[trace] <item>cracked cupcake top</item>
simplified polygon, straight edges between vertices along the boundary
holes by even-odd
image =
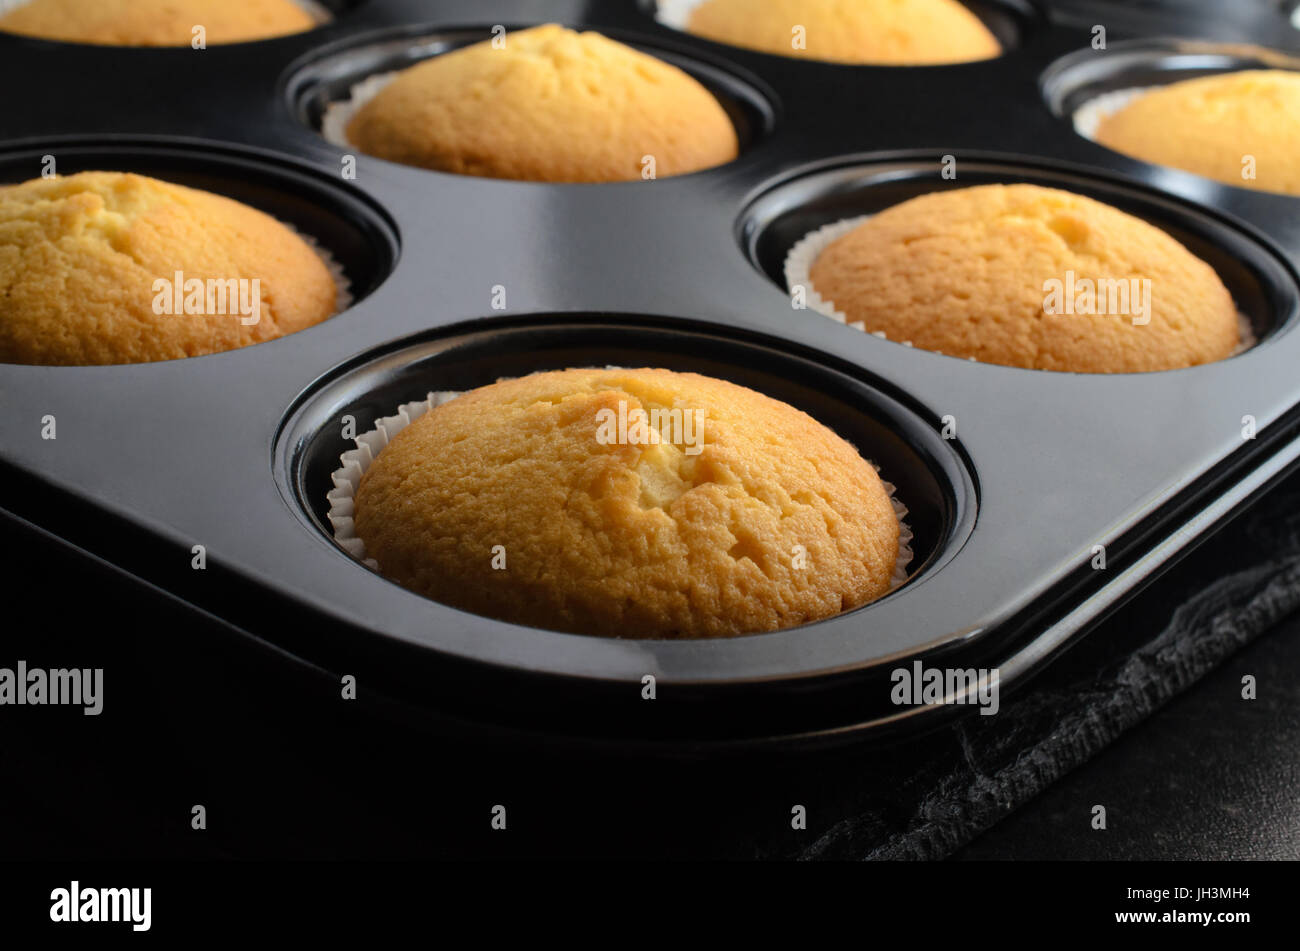
[[[1120,210],[1078,194],[1031,185],[992,185],[933,192],[885,209],[822,250],[809,271],[813,288],[853,325],[920,348],[994,364],[1072,372],[1134,372],[1172,369],[1229,357],[1242,339],[1234,301],[1214,270],[1162,230]]]
[[[130,173],[87,172],[0,186],[0,362],[57,365],[121,364],[180,358],[228,350],[268,340],[312,326],[335,314],[339,288],[321,256],[296,233],[266,214],[225,197]]]
[[[476,389],[430,411],[399,433],[367,470],[356,495],[355,529],[384,575],[415,592],[462,609],[522,624],[593,635],[651,638],[719,637],[781,629],[834,615],[888,593],[899,552],[899,522],[886,489],[873,466],[846,441],[801,411],[746,388],[708,377],[659,369],[619,370],[573,369],[540,373]]]

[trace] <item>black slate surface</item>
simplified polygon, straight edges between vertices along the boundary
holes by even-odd
[[[1148,859],[1213,861],[1300,859],[1300,682],[1293,673],[1300,668],[1300,618],[1292,615],[1114,744],[955,854],[961,860],[1137,860]],[[1109,828],[1102,834],[1091,829],[1086,810],[1094,803],[1109,804]],[[1255,676],[1261,686],[1256,701],[1242,701],[1242,677]]]

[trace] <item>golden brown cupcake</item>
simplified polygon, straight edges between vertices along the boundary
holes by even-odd
[[[213,45],[264,39],[302,32],[317,25],[309,13],[291,0],[32,0],[0,16],[0,31],[52,40],[102,45],[139,46],[191,46],[195,26],[203,26],[206,44]]]
[[[229,350],[292,333],[323,321],[335,312],[339,288],[324,261],[303,239],[268,215],[227,198],[138,175],[115,172],[89,172],[0,187],[0,362],[53,365],[117,364],[172,359]]]
[[[1165,370],[1227,358],[1241,341],[1234,301],[1214,270],[1160,229],[1105,204],[1068,192],[1031,185],[989,185],[927,194],[882,211],[824,249],[810,270],[812,288],[855,326],[921,348],[995,364],[1038,369],[1096,373]]]
[[[489,41],[437,56],[406,70],[359,109],[346,127],[347,140],[368,154],[407,165],[460,174],[546,182],[601,182],[642,179],[647,168],[658,178],[714,167],[737,157],[736,129],[715,96],[679,68],[592,32],[578,33],[552,24],[505,35],[502,49]]]
[[[621,370],[576,369],[541,373],[476,389],[432,410],[396,435],[365,472],[355,499],[355,530],[383,574],[411,590],[458,608],[521,624],[578,633],[628,638],[706,638],[788,628],[850,610],[888,592],[898,556],[900,528],[888,494],[873,466],[836,434],[789,405],[719,379],[658,369]]]
[[[1144,93],[1114,114],[1101,119],[1094,136],[1098,143],[1143,161],[1185,170],[1236,186],[1300,196],[1300,73],[1281,70],[1258,70],[1213,75],[1174,83]]]
[[[840,63],[894,65],[930,65],[974,61],[996,57],[1002,52],[999,42],[975,15],[957,0],[705,0],[690,13],[687,31],[723,43],[774,54]]]

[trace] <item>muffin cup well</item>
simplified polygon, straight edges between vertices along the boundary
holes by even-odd
[[[55,139],[0,156],[0,184],[15,184],[40,175],[45,155],[55,157],[57,173],[67,175],[88,171],[113,171],[134,173],[227,197],[264,212],[295,232],[322,258],[339,287],[338,307],[340,312],[365,298],[387,278],[396,261],[399,246],[395,229],[383,212],[349,188],[295,163],[216,144],[186,139],[164,140],[154,137],[146,143],[100,142],[93,139]]]
[[[756,736],[802,734],[839,721],[844,710],[879,709],[891,722],[911,712],[891,702],[889,675],[902,656],[941,649],[921,619],[937,606],[926,586],[943,580],[976,530],[979,489],[960,441],[943,437],[932,413],[886,384],[829,354],[776,338],[703,321],[638,314],[544,312],[463,323],[401,339],[348,360],[322,375],[286,408],[273,441],[273,468],[280,498],[297,517],[298,528],[314,539],[312,578],[330,577],[350,624],[376,633],[358,645],[404,658],[384,668],[407,684],[421,705],[452,702],[447,690],[488,701],[498,719],[522,704],[532,725],[563,721],[565,734],[652,735],[656,744],[680,735],[741,750]],[[908,504],[914,562],[909,583],[875,600],[817,622],[753,636],[683,639],[583,636],[507,622],[440,604],[369,571],[336,542],[328,514],[333,477],[356,432],[367,432],[400,404],[413,416],[412,394],[464,392],[501,379],[570,366],[656,366],[729,380],[787,403],[807,413],[874,458]],[[675,702],[655,707],[611,707],[607,701],[641,682],[651,672]],[[428,664],[459,664],[467,661],[466,673],[447,681],[428,673]],[[964,649],[972,633],[962,628],[943,639]],[[548,700],[534,707],[533,689],[546,689]]]
[[[857,326],[859,322],[853,322],[829,300],[823,297],[816,289],[811,277],[811,270],[819,255],[834,242],[854,230],[873,216],[864,215],[829,223],[803,236],[791,248],[785,260],[783,271],[787,289],[791,291],[798,286],[804,288],[806,305],[808,309],[846,325]],[[1256,344],[1257,340],[1249,316],[1237,309],[1239,343],[1230,355],[1234,356],[1247,350]],[[881,339],[889,339],[886,332],[877,330],[869,333]],[[909,340],[896,341],[908,347],[914,345]],[[969,362],[977,362],[974,357],[966,357]]]
[[[1109,205],[1160,228],[1214,269],[1230,293],[1250,332],[1242,327],[1243,343],[1254,341],[1246,352],[1266,343],[1300,304],[1300,290],[1283,260],[1261,238],[1203,208],[1141,186],[1064,167],[1041,166],[991,155],[965,154],[956,179],[942,178],[939,155],[921,159],[901,157],[849,162],[785,180],[763,193],[742,213],[737,229],[743,251],[754,266],[787,295],[790,287],[787,266],[794,251],[796,278],[822,248],[840,234],[835,227],[850,220],[856,223],[891,206],[933,191],[989,184],[1027,183],[1078,193]],[[823,301],[817,311],[840,321],[833,307]]]
[[[1060,118],[1069,122],[1077,135],[1134,161],[1213,182],[1222,187],[1246,188],[1258,193],[1290,197],[1295,196],[1249,184],[1238,179],[1206,175],[1181,166],[1142,157],[1100,141],[1096,134],[1103,121],[1126,108],[1145,94],[1176,83],[1207,77],[1257,70],[1277,70],[1300,72],[1300,57],[1265,48],[1241,44],[1220,44],[1173,40],[1119,42],[1106,56],[1071,54],[1050,67],[1044,75],[1042,85],[1047,104]]]
[[[95,171],[132,173],[222,196],[267,214],[297,234],[322,259],[336,286],[335,313],[322,323],[339,319],[389,278],[401,249],[396,229],[386,213],[355,189],[298,161],[265,152],[198,139],[152,136],[146,139],[82,137],[60,137],[37,140],[0,155],[0,185],[20,183],[42,175],[51,158],[58,175]],[[290,339],[316,328],[312,327],[276,339]]]
[[[353,557],[373,570],[382,572],[377,561],[367,555],[364,542],[355,532],[355,496],[363,476],[383,450],[401,431],[431,410],[461,396],[461,391],[428,392],[425,399],[401,404],[392,415],[378,419],[374,428],[356,437],[356,448],[340,454],[341,466],[331,474],[332,488],[326,496],[329,507],[327,518],[333,529],[334,540]],[[906,523],[907,507],[898,499],[896,487],[882,478],[882,483],[888,495],[899,525],[899,548],[890,585],[890,592],[907,582],[909,566],[914,557],[911,548],[912,532]]]
[[[312,54],[290,67],[285,85],[291,111],[304,124],[338,147],[355,148],[346,138],[346,125],[354,114],[405,69],[436,56],[493,38],[490,27],[475,28],[461,28],[431,32],[428,28],[405,28],[367,37],[365,42],[343,42]],[[741,154],[772,130],[777,116],[771,97],[754,82],[725,65],[659,45],[646,38],[617,29],[603,29],[602,34],[678,67],[705,86],[720,103],[735,128]]]
[[[1104,54],[1088,49],[1066,55],[1048,67],[1041,79],[1042,94],[1050,110],[1058,117],[1071,123],[1077,135],[1092,140],[1100,120],[1118,111],[1145,92],[1180,81],[1216,74],[1262,69],[1300,70],[1300,57],[1254,45],[1218,43],[1167,38],[1163,39],[1122,41],[1112,44]]]
[[[364,468],[397,429],[444,398],[509,377],[576,366],[656,366],[729,380],[799,408],[861,450],[892,484],[891,495],[906,502],[911,551],[908,584],[840,617],[857,617],[904,594],[947,563],[974,522],[974,484],[952,443],[944,439],[935,427],[881,391],[808,354],[790,352],[789,346],[727,334],[724,328],[660,326],[653,319],[630,316],[582,319],[566,316],[506,322],[487,329],[472,326],[422,342],[406,343],[347,365],[334,380],[319,383],[290,416],[280,437],[285,491],[313,530],[348,560],[365,559],[365,550],[349,540],[348,503]],[[399,587],[385,585],[384,603],[431,602]],[[432,392],[436,396],[411,404],[411,395]]]

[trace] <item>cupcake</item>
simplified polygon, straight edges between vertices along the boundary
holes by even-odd
[[[1236,186],[1300,196],[1300,73],[1281,70],[1261,70],[1219,74],[1178,82],[1140,94],[1132,102],[1100,120],[1093,137],[1102,145],[1140,160],[1185,170]]]
[[[1105,204],[1069,192],[1031,185],[990,185],[931,193],[902,203],[869,218],[825,247],[813,260],[807,276],[811,290],[849,324],[898,342],[987,363],[1027,368],[1094,373],[1156,371],[1206,363],[1230,356],[1242,340],[1234,301],[1214,270],[1160,229]]]
[[[696,80],[672,65],[591,32],[578,33],[552,24],[505,35],[503,47],[488,41],[429,59],[404,71],[356,111],[346,126],[346,141],[367,154],[403,164],[459,174],[545,182],[604,182],[644,178],[649,168],[657,178],[713,167],[736,158],[738,147],[735,129],[718,100]]]
[[[998,40],[969,9],[956,0],[704,0],[690,12],[685,29],[694,34],[731,45],[780,55],[849,64],[928,65],[974,61],[996,57],[1002,52]]]
[[[335,313],[341,292],[326,262],[304,239],[266,214],[227,198],[138,175],[115,172],[87,172],[64,177],[42,178],[0,188],[0,362],[48,365],[122,364],[179,358],[224,351],[279,337],[319,323]]]
[[[465,393],[427,412],[394,436],[363,474],[353,502],[355,532],[382,574],[414,592],[467,611],[525,625],[591,635],[638,638],[709,638],[777,630],[836,615],[888,593],[900,559],[900,524],[886,485],[853,446],[791,406],[722,380],[659,369],[620,370],[570,369],[503,381]]]
[[[57,41],[124,46],[191,46],[196,26],[203,26],[205,43],[212,45],[264,39],[307,31],[318,24],[302,5],[291,0],[29,0],[0,17],[0,31]]]

